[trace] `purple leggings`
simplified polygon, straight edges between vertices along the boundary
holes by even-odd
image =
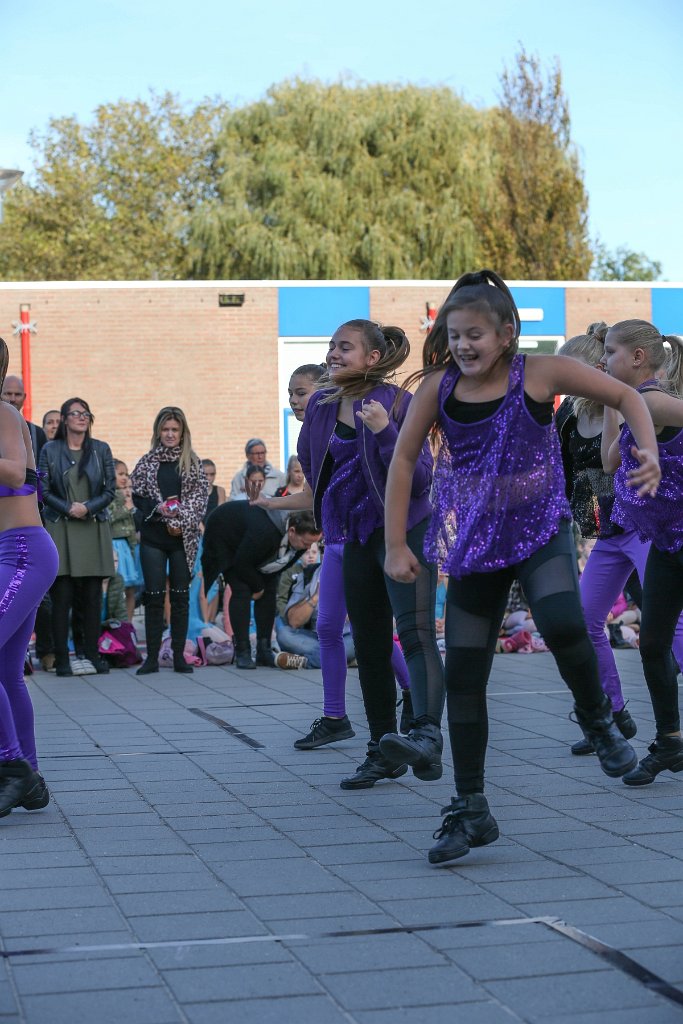
[[[56,576],[59,561],[56,547],[43,527],[22,527],[0,532],[0,761],[25,758],[37,769],[33,708],[23,674],[24,663],[35,620],[37,608]]]
[[[641,542],[636,533],[632,530],[606,538],[598,539],[590,554],[580,581],[581,598],[588,632],[596,651],[602,688],[609,698],[614,711],[620,711],[625,703],[612,649],[604,629],[607,616],[634,568],[643,584],[646,563],[650,546],[649,542]],[[673,647],[674,655],[679,665],[683,665],[683,616],[677,624]]]
[[[346,654],[343,639],[343,629],[347,614],[344,590],[342,567],[344,544],[326,544],[320,574],[318,614],[316,628],[320,645],[321,668],[323,679],[323,715],[330,717],[343,717],[345,713],[345,688],[347,669]],[[409,689],[408,669],[401,648],[394,642],[391,664],[394,674],[401,688]]]

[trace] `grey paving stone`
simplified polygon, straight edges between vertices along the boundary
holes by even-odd
[[[418,968],[385,969],[380,973],[371,970],[344,974],[324,974],[320,977],[327,989],[343,1007],[352,1011],[363,1009],[377,1009],[389,1007],[424,1006],[449,1002],[460,1004],[479,1001],[482,997],[481,989],[455,966],[423,966]]]
[[[100,884],[71,886],[63,888],[54,888],[49,894],[49,902],[51,909],[64,908],[82,908],[111,907],[112,901],[110,896]],[[5,914],[12,911],[43,911],[46,901],[46,894],[42,888],[20,888],[0,890],[0,932],[4,927],[3,922]]]
[[[370,969],[380,971],[385,968],[415,968],[423,966],[442,966],[447,962],[442,954],[434,950],[418,936],[405,934],[370,936],[353,936],[341,939],[337,938],[315,943],[288,942],[287,946],[297,958],[315,974],[345,973]]]
[[[491,947],[483,957],[481,948],[471,949],[449,950],[448,956],[464,971],[477,980],[554,976],[579,972],[611,970],[608,964],[593,953],[568,939],[563,942],[540,945],[535,942],[524,942],[521,934],[517,937],[515,944]]]
[[[108,929],[117,930],[123,923],[123,919],[117,910],[107,907],[83,908],[43,909],[27,914],[20,912],[11,912],[3,913],[0,919],[0,932],[4,937],[11,939],[36,934],[48,935],[69,934],[73,936]]]
[[[148,948],[147,953],[150,960],[161,970],[171,970],[259,964],[286,963],[294,963],[297,959],[282,942],[265,941],[259,942],[200,944],[196,945],[182,944],[158,948]]]
[[[239,1011],[239,1024],[287,1024],[300,1021],[314,1021],[318,1024],[350,1024],[348,1015],[337,1008],[329,997],[320,995],[281,997],[270,999],[251,999],[240,1004]],[[223,1001],[215,1003],[186,1004],[183,1008],[191,1024],[224,1024],[234,1011],[234,1004]]]
[[[615,970],[546,977],[539,977],[487,982],[486,988],[504,1004],[508,1005],[524,1019],[533,1022],[547,1020],[550,1014],[590,1012],[639,1008],[643,1016],[643,1021],[647,1020],[650,1009],[655,1009],[661,1005],[658,998],[638,982]]]
[[[265,928],[251,913],[236,910],[199,913],[195,914],[189,913],[176,914],[170,913],[151,916],[129,916],[128,921],[139,941],[162,941],[218,938],[234,936],[264,934]]]
[[[195,861],[193,870],[184,872],[166,872],[156,876],[149,873],[128,875],[124,874],[107,877],[107,887],[113,894],[158,893],[170,893],[209,889],[214,885],[218,884],[215,876],[202,865]]]
[[[159,987],[161,983],[160,975],[148,962],[143,953],[133,957],[113,957],[109,959],[89,960],[86,967],[82,960],[66,963],[19,963],[13,967],[13,975],[19,994],[28,996],[46,994],[97,991],[120,988],[125,989]]]
[[[164,977],[170,989],[181,1003],[203,1001],[252,999],[262,997],[265,991],[271,997],[313,994],[322,994],[323,988],[303,967],[295,963],[271,964],[253,964],[245,971],[241,966],[213,968],[196,968],[164,971]]]
[[[214,865],[214,872],[240,896],[266,896],[337,891],[349,888],[344,882],[309,858],[264,862],[266,863],[240,861],[222,865]]]
[[[543,1024],[644,1024],[645,1020],[649,1024],[678,1024],[681,1018],[680,1012],[672,1004],[668,1004],[661,999],[659,1005],[648,1007],[645,1014],[642,1007],[634,1008],[624,1008],[613,1010],[605,1010],[597,1012],[565,1014],[543,1018]]]
[[[125,915],[135,915],[174,914],[239,910],[244,909],[243,903],[223,886],[218,885],[210,890],[200,890],[129,894],[116,896],[116,903]]]
[[[76,1021],[97,1020],[98,1024],[120,1024],[125,1021],[129,1024],[178,1024],[183,1019],[163,988],[138,988],[100,991],[94,999],[92,993],[63,993],[57,999],[52,995],[24,996],[23,1003],[27,1024],[72,1024]]]

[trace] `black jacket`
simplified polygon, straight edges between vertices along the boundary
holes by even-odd
[[[41,483],[43,493],[44,515],[47,520],[57,522],[60,518],[67,517],[71,503],[66,494],[66,475],[71,467],[72,462],[66,442],[62,440],[54,440],[46,443],[41,452],[39,468],[45,475]],[[101,520],[109,520],[108,507],[114,498],[116,489],[115,473],[112,455],[109,445],[96,439],[91,439],[91,449],[83,470],[89,482],[91,497],[85,504],[91,517]]]
[[[263,508],[250,505],[248,501],[232,500],[217,507],[208,518],[203,538],[202,569],[206,592],[219,574],[225,575],[232,571],[251,586],[253,593],[263,589],[264,581],[259,568],[277,555],[280,543],[285,532],[284,525],[280,531]]]

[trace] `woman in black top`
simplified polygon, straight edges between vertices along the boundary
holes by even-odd
[[[140,554],[145,586],[144,596],[147,658],[136,674],[142,675],[157,672],[159,668],[158,658],[164,622],[164,604],[167,574],[170,582],[171,638],[175,672],[192,672],[183,655],[188,623],[189,586],[199,544],[200,528],[206,509],[209,485],[199,459],[192,449],[190,432],[183,411],[176,407],[164,407],[157,415],[154,424],[150,451],[139,460],[131,475],[134,502],[140,524]]]
[[[52,613],[56,674],[62,676],[72,676],[68,648],[69,619],[76,593],[82,610],[83,644],[85,656],[99,674],[110,671],[106,661],[99,657],[97,646],[99,637],[103,578],[114,575],[109,507],[115,495],[115,470],[109,445],[90,436],[93,417],[87,402],[79,398],[71,398],[62,405],[56,437],[42,448],[39,468],[44,475],[42,487],[43,491],[45,526],[59,552],[59,568],[57,577],[51,589]]]

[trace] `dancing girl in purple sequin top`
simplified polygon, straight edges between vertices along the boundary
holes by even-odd
[[[595,653],[587,634],[580,603],[576,562],[557,435],[552,420],[553,399],[558,392],[579,395],[616,407],[629,422],[641,446],[629,482],[643,495],[656,491],[659,475],[655,435],[641,397],[596,370],[561,356],[533,356],[526,359],[516,353],[521,321],[511,294],[498,275],[483,271],[461,277],[441,310],[425,346],[423,378],[399,438],[388,478],[386,510],[387,574],[406,583],[420,575],[419,563],[405,543],[407,502],[415,462],[426,436],[436,422],[441,445],[435,476],[435,514],[426,542],[426,556],[437,556],[449,571],[445,628],[447,708],[457,796],[442,812],[445,816],[428,859],[432,864],[447,863],[498,838],[498,828],[484,796],[484,766],[488,735],[486,687],[510,585],[516,577],[521,581],[535,621],[573,695],[576,717],[607,775],[618,777],[635,767],[636,755],[613,723],[610,703],[601,690]]]
[[[24,661],[34,625],[37,608],[56,576],[59,558],[54,544],[42,525],[37,502],[37,476],[28,426],[15,408],[0,401],[0,818],[19,806],[31,810],[45,807],[49,801],[49,790],[38,770],[32,702],[24,680]],[[9,354],[5,342],[0,338],[0,389],[7,373]]]
[[[642,541],[651,541],[644,577],[640,640],[640,654],[655,717],[656,735],[647,755],[634,770],[624,775],[623,781],[630,786],[649,785],[662,771],[683,772],[683,752],[676,667],[672,655],[672,645],[683,606],[683,403],[679,396],[683,391],[683,341],[678,336],[664,336],[650,323],[638,319],[617,323],[606,334],[604,355],[607,374],[635,389],[642,395],[655,425],[662,476],[655,500],[638,494],[629,487],[629,478],[637,464],[633,423],[627,422],[620,431],[612,410],[605,410],[603,429],[603,462],[607,471],[615,472],[615,498],[612,520],[625,530],[634,530]]]
[[[410,353],[408,339],[399,327],[383,327],[362,318],[344,323],[330,339],[327,360],[328,373],[308,402],[298,445],[298,454],[307,483],[303,493],[292,498],[259,498],[258,503],[273,507],[311,507],[325,537],[317,628],[321,647],[325,707],[323,719],[315,722],[308,736],[294,744],[300,749],[308,749],[353,735],[343,704],[346,665],[340,629],[348,608],[362,693],[370,734],[367,756],[354,775],[340,781],[343,789],[369,788],[382,780],[399,778],[411,766],[416,777],[428,782],[442,775],[440,723],[444,698],[442,664],[436,643],[435,618],[436,567],[422,556],[423,540],[431,512],[429,498],[433,461],[427,443],[423,444],[411,484],[407,519],[408,541],[423,567],[421,578],[406,588],[384,575],[384,508],[387,471],[412,397],[389,381]],[[392,763],[379,752],[379,739],[396,730],[395,661],[392,667],[394,617],[409,672],[417,737],[405,756]],[[331,640],[340,646],[339,671],[335,671]]]

